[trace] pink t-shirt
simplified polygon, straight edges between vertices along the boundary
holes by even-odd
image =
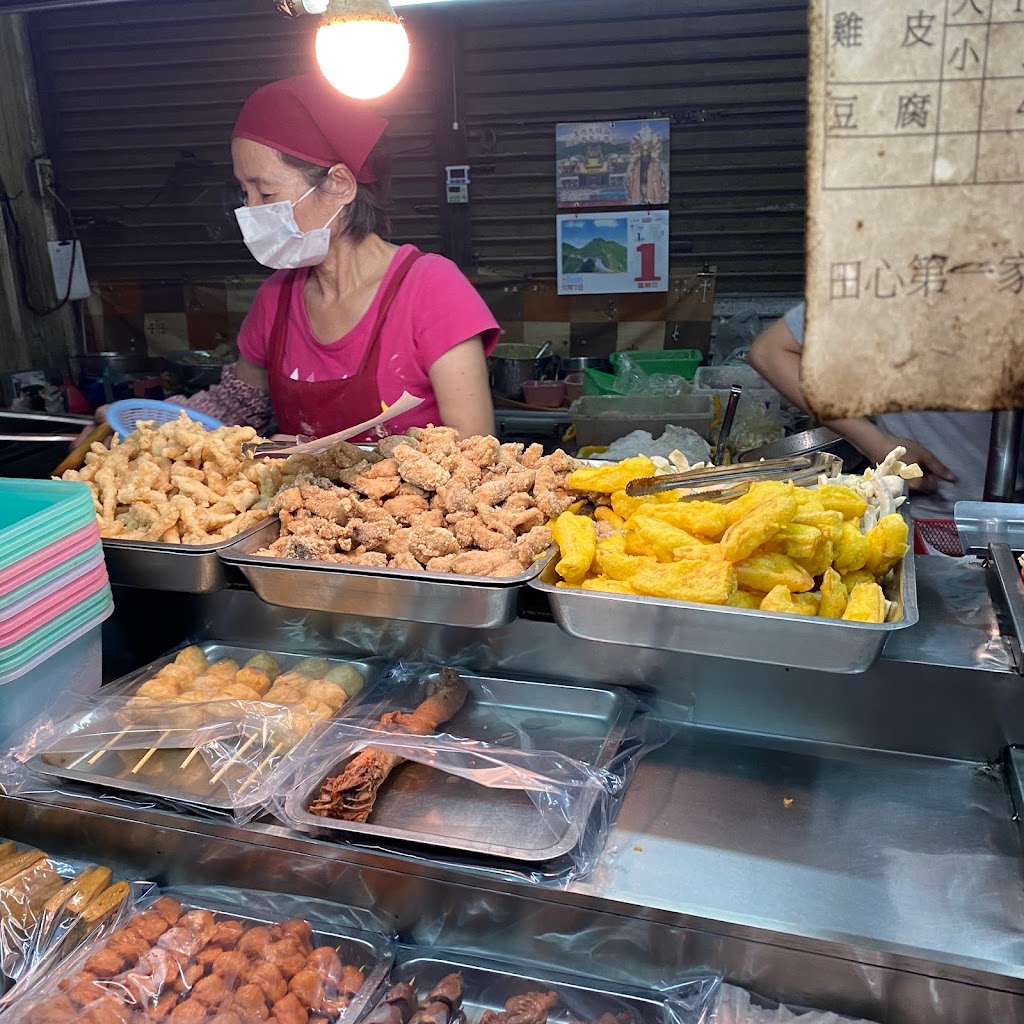
[[[382,329],[377,381],[381,400],[390,405],[406,391],[425,400],[419,407],[385,424],[387,433],[398,434],[412,427],[441,423],[440,414],[429,377],[429,369],[446,351],[479,334],[488,355],[498,341],[499,326],[481,297],[453,262],[439,255],[426,254],[415,262],[394,298]],[[284,351],[284,372],[297,380],[314,381],[345,379],[355,374],[363,361],[382,295],[394,271],[413,246],[404,245],[395,256],[366,314],[345,336],[325,344],[313,334],[303,299],[309,269],[297,270]],[[277,271],[259,289],[239,332],[238,344],[241,355],[257,366],[266,367],[280,292],[290,271]]]

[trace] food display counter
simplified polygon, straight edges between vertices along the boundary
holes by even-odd
[[[882,659],[862,676],[851,677],[604,644],[567,637],[535,606],[503,629],[480,631],[273,608],[241,586],[187,600],[171,624],[160,596],[124,590],[107,636],[131,635],[133,621],[160,614],[178,641],[209,637],[243,646],[288,646],[294,653],[399,657],[419,649],[488,675],[574,685],[623,684],[646,693],[663,707],[693,708],[670,742],[640,763],[597,868],[565,889],[381,847],[339,844],[258,820],[243,827],[154,808],[144,809],[64,793],[0,799],[0,834],[56,852],[92,856],[159,883],[233,884],[257,877],[264,888],[346,902],[394,914],[402,941],[525,960],[621,982],[648,983],[703,965],[766,995],[886,1021],[1013,1021],[1023,1012],[1021,851],[1001,752],[1024,728],[1018,676],[980,565],[921,558],[917,566],[921,622],[890,640]]]

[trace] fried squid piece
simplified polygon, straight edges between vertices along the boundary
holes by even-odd
[[[404,758],[391,751],[368,747],[352,758],[341,775],[326,779],[318,796],[310,805],[310,812],[319,816],[359,822],[367,822],[380,787],[394,769],[404,762]],[[439,681],[431,686],[426,699],[412,712],[390,712],[381,717],[381,723],[386,731],[416,735],[428,735],[435,732],[441,724],[448,721],[463,707],[467,694],[466,684],[454,670],[446,667],[441,670]]]

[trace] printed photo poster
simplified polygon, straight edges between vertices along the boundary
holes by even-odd
[[[558,270],[558,295],[630,293],[645,291],[663,292],[668,290],[668,268],[669,216],[667,210],[643,212],[615,212],[588,214],[563,214],[557,216]]]
[[[670,122],[667,118],[610,122],[566,123],[556,124],[556,192],[558,207],[660,206],[669,203],[669,144]]]

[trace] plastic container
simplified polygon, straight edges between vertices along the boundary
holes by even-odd
[[[86,572],[70,582],[49,588],[49,593],[41,597],[33,595],[9,609],[0,618],[0,650],[6,650],[31,634],[76,608],[101,591],[109,592],[109,585],[105,566],[101,560]]]
[[[90,524],[75,531],[64,538],[0,570],[0,607],[3,607],[3,598],[51,573],[55,569],[59,570],[71,560],[95,548],[102,548],[98,524],[94,519]]]
[[[570,411],[576,430],[576,439],[579,446],[606,446],[635,430],[646,430],[657,439],[669,425],[691,429],[707,440],[714,415],[714,404],[709,395],[687,395],[671,397],[639,396],[585,396],[574,403]]]
[[[565,383],[561,381],[523,381],[522,388],[525,403],[529,405],[544,408],[557,408],[561,406],[565,399],[566,390]]]
[[[81,529],[96,522],[96,513],[91,490],[87,484],[70,481],[39,481],[0,478],[0,571],[49,547]]]
[[[34,719],[70,694],[88,696],[99,690],[102,680],[102,622],[112,613],[113,605],[109,600],[106,610],[87,618],[74,629],[16,670],[0,676],[0,750],[9,748],[19,733]]]
[[[221,422],[210,416],[173,403],[142,398],[133,398],[114,402],[106,409],[106,419],[114,431],[123,438],[135,430],[138,421],[152,421],[157,426],[177,419],[182,412],[208,429],[214,429],[224,426]]]
[[[103,564],[104,557],[102,547],[98,542],[86,550],[65,560],[64,562],[33,578],[23,585],[12,590],[5,594],[0,594],[0,627],[9,618],[36,602],[44,600],[57,590],[72,583]]]
[[[691,381],[704,358],[699,350],[685,349],[678,350],[634,351],[612,352],[610,358],[613,369],[617,371],[623,356],[629,356],[631,360],[648,374],[666,374],[679,376]]]
[[[564,380],[565,386],[565,395],[566,399],[570,404],[580,398],[584,395],[584,376],[583,372],[575,372],[567,375]]]
[[[584,369],[583,374],[583,387],[585,396],[592,396],[611,395],[615,394],[614,387],[615,375],[604,371],[593,369]]]

